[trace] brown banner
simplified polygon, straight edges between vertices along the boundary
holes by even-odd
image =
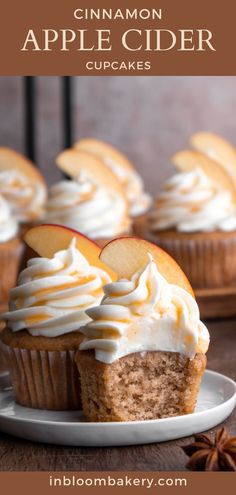
[[[150,495],[163,494],[172,494],[199,495],[200,492],[205,493],[214,493],[214,495],[219,495],[227,491],[232,490],[235,482],[235,473],[196,473],[174,472],[170,473],[164,472],[137,472],[139,473],[99,472],[67,472],[47,473],[43,472],[33,473],[15,473],[0,473],[0,481],[2,492],[11,495],[19,492],[25,495],[52,495],[56,493],[65,493],[70,494],[75,493],[88,494],[124,494],[137,495],[145,493]]]
[[[212,0],[191,1],[187,0],[115,0],[69,0],[62,2],[55,0],[41,0],[37,2],[30,0],[9,0],[1,4],[0,29],[0,74],[5,75],[221,75],[236,75],[235,50],[235,28],[236,6],[235,0],[226,0],[219,2]]]

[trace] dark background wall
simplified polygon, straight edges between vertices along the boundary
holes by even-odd
[[[75,89],[73,105],[74,137],[92,136],[107,140],[117,146],[128,155],[144,178],[148,189],[154,194],[160,188],[161,184],[172,172],[170,157],[172,153],[186,146],[188,137],[193,132],[199,130],[208,130],[221,133],[236,145],[236,77],[78,77],[73,80]],[[62,135],[60,97],[60,77],[39,77],[37,87],[38,116],[37,141],[37,162],[50,183],[59,179],[60,175],[54,164],[54,157],[62,147]],[[22,100],[23,90],[22,77],[0,77],[0,143],[24,152],[23,125],[23,107]]]

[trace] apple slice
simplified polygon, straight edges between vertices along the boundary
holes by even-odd
[[[236,188],[235,184],[230,175],[224,167],[218,163],[212,160],[208,157],[197,151],[188,150],[184,150],[175,154],[172,158],[173,163],[179,170],[184,171],[189,171],[194,169],[199,168],[213,181],[222,189],[230,191],[232,196],[233,201],[236,202]]]
[[[0,147],[0,170],[7,170],[12,169],[18,171],[27,178],[30,183],[40,182],[46,189],[46,184],[43,177],[34,164],[24,156],[17,152],[9,148]]]
[[[74,178],[78,177],[80,172],[85,172],[91,179],[96,181],[99,184],[104,187],[115,190],[125,198],[123,189],[119,181],[113,172],[97,157],[86,152],[71,148],[63,151],[57,156],[56,161],[57,164],[60,169],[71,177]]]
[[[223,138],[213,133],[207,132],[200,132],[191,136],[190,141],[191,145],[196,149],[224,166],[227,170],[231,171],[236,172],[236,149],[227,141]]]
[[[44,224],[32,228],[25,233],[24,239],[28,246],[34,251],[42,257],[52,258],[55,253],[61,250],[67,249],[72,239],[75,237],[76,239],[78,249],[91,265],[102,269],[108,273],[113,281],[117,279],[116,274],[99,259],[99,257],[101,250],[99,246],[91,240],[82,234],[72,229],[58,225]]]
[[[193,290],[187,278],[182,270],[170,255],[157,246],[145,240],[133,237],[125,237],[110,241],[102,250],[100,256],[101,261],[104,263],[117,273],[118,279],[125,278],[130,279],[135,272],[144,267],[148,260],[148,254],[151,254],[160,272],[169,283],[180,286],[194,296]]]
[[[74,147],[79,150],[87,152],[98,157],[104,161],[107,159],[109,159],[120,166],[129,171],[135,170],[132,164],[125,155],[115,148],[109,144],[99,140],[91,138],[87,138],[77,141],[74,145]]]

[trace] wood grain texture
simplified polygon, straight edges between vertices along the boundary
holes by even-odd
[[[90,471],[94,470],[103,471],[110,470],[117,471],[122,470],[133,471],[185,470],[186,457],[180,447],[190,442],[190,438],[164,443],[129,447],[109,448],[75,448],[45,445],[22,440],[0,433],[0,471],[31,471],[35,470],[50,471],[66,470],[71,471]],[[211,321],[208,325],[211,335],[211,345],[208,355],[208,368],[225,374],[236,380],[235,358],[236,354],[236,319],[231,320]],[[236,410],[225,423],[226,427],[230,434],[236,435]],[[209,434],[214,434],[214,428]]]
[[[227,288],[213,289],[203,289],[195,290],[195,294],[202,318],[221,318],[236,317],[236,303],[235,305],[236,297],[236,287],[225,287]]]

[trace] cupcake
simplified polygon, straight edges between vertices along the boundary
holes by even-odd
[[[86,138],[79,141],[74,145],[76,149],[83,151],[96,156],[102,160],[104,164],[108,166],[113,172],[115,174],[122,185],[129,205],[129,215],[134,218],[139,217],[148,211],[151,205],[151,195],[145,192],[142,179],[126,156],[124,155],[118,150],[109,144],[99,140],[90,138]]]
[[[86,311],[91,320],[82,330],[85,336],[75,357],[81,380],[83,410],[87,419],[94,422],[149,420],[193,413],[202,376],[206,365],[206,353],[209,343],[208,330],[200,320],[199,310],[190,285],[180,268],[169,255],[157,247],[144,240],[132,238],[113,240],[102,250],[101,259],[118,273],[118,281],[109,284],[104,287],[105,296],[98,307]]]
[[[236,282],[236,186],[226,169],[206,156],[196,151],[183,151],[176,154],[173,158],[173,162],[180,171],[165,184],[163,190],[156,199],[154,207],[144,220],[136,224],[136,234],[156,244],[164,249],[175,258],[187,275],[191,283],[195,289],[211,289],[235,286]]]
[[[99,304],[103,296],[102,286],[111,281],[110,272],[99,259],[100,250],[98,246],[88,239],[76,232],[60,226],[45,226],[37,226],[27,232],[25,239],[29,246],[41,256],[28,261],[27,266],[19,275],[17,286],[10,291],[10,298],[9,311],[3,314],[2,318],[7,324],[0,334],[1,347],[9,363],[10,372],[16,401],[23,406],[42,409],[57,410],[66,410],[79,409],[81,404],[79,378],[74,362],[74,356],[82,337],[80,327],[85,325],[90,319],[84,310]]]
[[[10,206],[0,193],[0,312],[8,302],[9,291],[15,284],[23,250],[23,244],[19,237],[19,229],[18,224],[11,212]]]
[[[8,148],[0,148],[0,193],[6,200],[10,206],[12,214],[15,219],[21,226],[21,233],[24,234],[27,229],[35,223],[38,223],[43,216],[46,199],[46,185],[42,176],[32,162],[22,155]]]
[[[130,233],[131,222],[128,213],[128,205],[122,187],[114,174],[100,160],[93,156],[83,152],[73,149],[69,149],[61,153],[57,158],[57,164],[73,180],[64,180],[52,186],[49,193],[49,198],[46,209],[45,221],[48,223],[54,223],[59,224],[76,229],[95,241],[102,246],[115,237]]]

